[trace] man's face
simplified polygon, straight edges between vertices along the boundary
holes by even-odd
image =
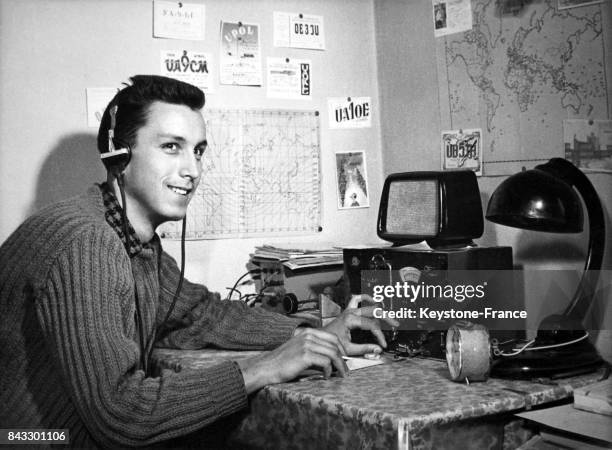
[[[124,173],[126,199],[130,220],[135,225],[155,228],[162,223],[169,220],[179,220],[185,216],[188,203],[195,193],[202,172],[200,158],[206,147],[205,124],[201,113],[186,106],[159,102],[154,102],[150,107],[146,124],[138,130],[130,161]]]

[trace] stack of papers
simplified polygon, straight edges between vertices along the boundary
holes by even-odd
[[[570,404],[557,406],[518,413],[517,416],[540,424],[540,435],[544,441],[553,444],[555,448],[603,449],[612,446],[612,433],[611,420],[609,416],[584,411],[575,408]]]
[[[279,261],[286,267],[292,270],[311,268],[313,267],[336,266],[343,264],[343,254],[342,249],[331,247],[311,248],[291,246],[281,247],[267,245],[255,247],[255,252],[249,256],[253,259],[261,259]]]
[[[574,407],[580,409],[610,416],[612,416],[612,378],[607,378],[609,379],[592,384],[574,390]]]

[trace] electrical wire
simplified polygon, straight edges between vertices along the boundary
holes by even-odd
[[[170,306],[163,320],[158,327],[155,328],[152,335],[152,339],[149,340],[149,344],[146,350],[147,356],[147,360],[151,362],[154,345],[158,338],[164,332],[167,327],[167,322],[171,315],[181,292],[184,279],[185,263],[185,246],[186,224],[186,215],[182,221],[181,244],[181,260],[179,281]]]
[[[241,298],[248,306],[252,306],[261,298],[260,294],[251,293],[245,295]]]
[[[166,323],[170,316],[174,308],[180,294],[182,287],[184,279],[185,263],[185,245],[186,223],[186,215],[182,221],[181,246],[181,254],[180,275],[179,282],[169,309],[162,323],[163,326]]]
[[[239,299],[242,299],[243,297],[241,293],[237,288],[239,284],[246,276],[254,274],[259,274],[261,273],[261,269],[258,269],[254,270],[250,270],[240,276],[234,284],[232,288],[226,287],[229,291],[227,296],[226,296],[225,300],[231,300],[232,294],[237,291],[239,295]]]
[[[226,287],[227,290],[229,290],[228,296],[226,297],[225,301],[231,300],[231,297],[234,292],[237,292],[238,294],[239,300],[242,299],[242,295],[241,291],[237,289],[232,287],[233,288]]]
[[[552,349],[566,346],[574,344],[588,338],[589,334],[586,330],[584,335],[576,339],[556,344],[547,345],[545,346],[531,347],[536,341],[536,339],[533,339],[524,344],[522,347],[512,352],[507,353],[502,351],[498,348],[494,348],[494,352],[496,355],[508,357],[509,356],[515,356],[526,351],[534,351]]]
[[[561,347],[574,344],[575,343],[579,342],[587,338],[588,338],[589,334],[586,330],[585,332],[586,333],[582,336],[573,340],[557,344],[528,348],[527,347],[526,351],[532,351],[549,349]]]
[[[144,327],[140,303],[138,295],[137,284],[135,279],[134,284],[134,291],[136,315],[136,319],[139,337],[140,351],[140,363],[144,371],[146,376],[148,372],[148,355],[146,351],[146,342],[144,334]],[[127,216],[127,207],[124,186],[123,174],[120,172],[115,172],[114,175],[119,188],[122,205],[121,212],[123,233],[125,241],[125,248],[129,258],[130,255],[129,248],[129,228]]]
[[[234,291],[237,291],[237,287],[240,281],[252,272],[248,271],[247,272],[240,276],[234,284],[232,288],[226,288],[230,290],[225,300],[230,300],[232,295]]]
[[[525,344],[519,349],[515,351],[508,353],[502,351],[498,349],[495,349],[494,352],[496,355],[503,356],[515,356],[523,352],[528,347],[534,343],[536,339],[532,339]]]

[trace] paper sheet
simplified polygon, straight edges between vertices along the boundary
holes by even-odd
[[[220,65],[220,84],[262,86],[261,52],[259,37],[259,24],[221,22]]]
[[[175,50],[160,50],[160,57],[161,75],[173,78],[188,83],[198,87],[207,93],[211,93],[213,84],[212,81],[210,65],[211,57],[208,53],[183,49],[177,49]]]
[[[273,98],[296,99],[311,100],[311,61],[307,59],[267,57],[267,96]]]
[[[170,1],[154,0],[153,25],[153,37],[160,38],[190,40],[204,40],[205,9],[205,5]]]
[[[315,15],[307,15],[299,13],[292,13],[275,11],[273,16],[274,18],[274,47],[288,47],[321,50],[325,50],[324,27],[323,16]]]
[[[375,359],[369,359],[362,357],[353,357],[343,356],[343,360],[344,359],[348,367],[351,371],[360,369],[372,366],[383,364],[384,362],[383,358]]]

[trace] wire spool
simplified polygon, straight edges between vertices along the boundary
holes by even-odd
[[[489,335],[487,328],[482,325],[469,322],[458,322],[449,328],[446,337],[446,358],[452,381],[462,382],[483,381],[487,380],[490,370],[491,352],[490,348]]]

